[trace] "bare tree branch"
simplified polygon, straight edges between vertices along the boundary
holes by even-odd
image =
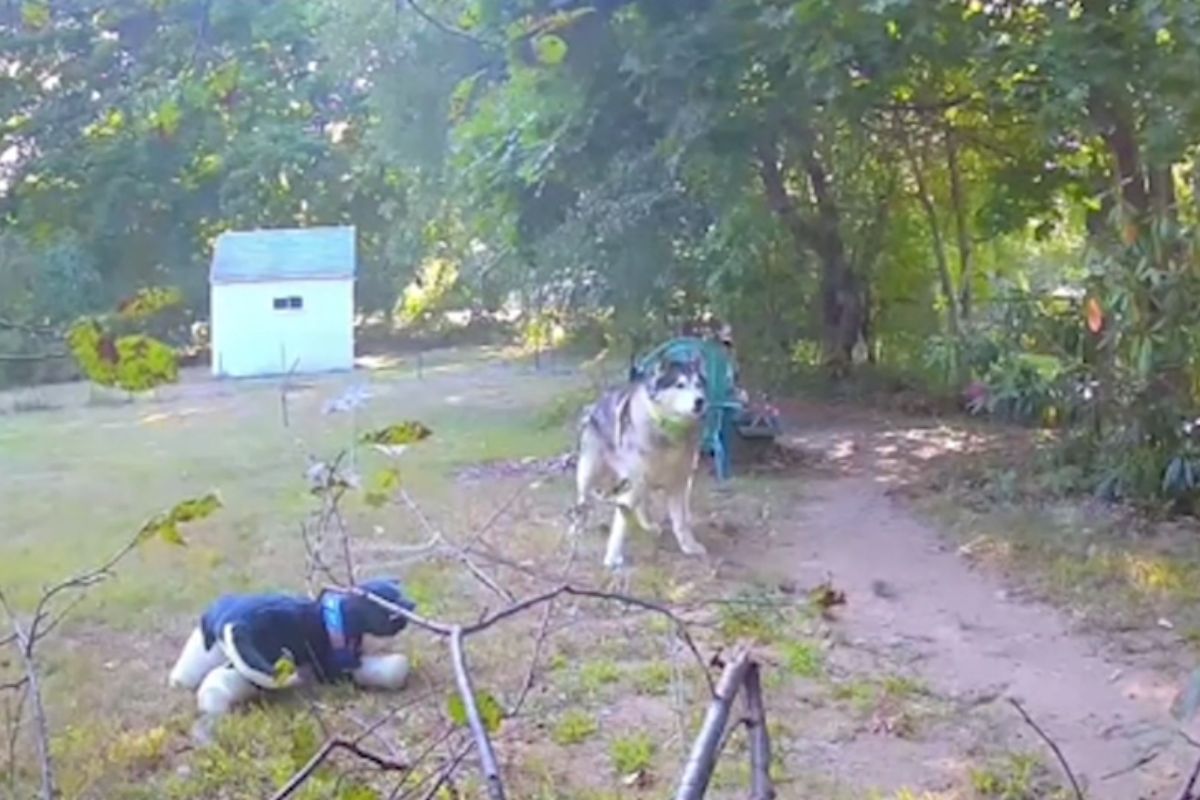
[[[517,716],[523,707],[526,700],[536,681],[537,668],[545,642],[548,637],[549,627],[555,607],[554,601],[549,601],[544,607],[542,616],[526,676],[519,691],[518,696],[508,713],[509,717]]]
[[[776,792],[770,776],[771,750],[761,683],[760,666],[752,661],[748,668],[744,679],[748,735],[750,742],[751,782],[750,800],[774,800]]]
[[[70,355],[65,351],[51,351],[53,352],[30,354],[6,354],[0,353],[0,363],[13,363],[38,362],[66,358]]]
[[[427,11],[414,0],[406,0],[407,5],[422,19],[433,27],[446,34],[488,47],[495,47],[496,44],[457,27],[451,25],[439,19]]]
[[[465,548],[455,547],[433,523],[420,507],[406,491],[401,490],[398,496],[405,506],[417,519],[425,531],[430,537],[430,541],[442,546],[446,554],[458,561],[483,585],[506,602],[515,602],[515,596],[506,589],[502,587],[471,560]],[[485,531],[503,512],[503,506],[484,527]],[[473,537],[477,540],[482,534]]]
[[[469,744],[459,748],[439,774],[437,778],[430,787],[428,791],[423,794],[421,800],[434,800],[441,789],[449,783],[454,772],[472,749]]]
[[[22,677],[16,680],[0,683],[0,692],[3,692],[19,690],[28,685],[28,677]]]
[[[718,683],[699,734],[695,740],[681,779],[675,800],[702,800],[707,790],[733,703],[751,664],[749,648],[742,647],[726,665]]]
[[[32,709],[36,749],[38,754],[41,778],[40,796],[42,800],[54,800],[57,795],[50,745],[49,726],[43,702],[39,677],[33,655],[33,649],[36,642],[31,633],[27,633],[9,603],[4,593],[0,590],[0,605],[8,616],[23,665]]]
[[[457,686],[465,708],[468,722],[471,729],[491,800],[504,800],[505,792],[498,763],[486,728],[477,704],[463,647],[464,628],[456,626],[451,629],[450,638],[450,646]]]
[[[1200,800],[1195,792],[1195,788],[1200,777],[1200,760],[1198,760],[1194,767],[1184,788],[1179,800]]]
[[[8,781],[10,792],[14,797],[16,793],[17,765],[17,747],[23,723],[24,711],[29,695],[29,685],[27,681],[18,690],[18,696],[11,706],[6,703],[6,725],[8,729],[7,753],[8,761]]]
[[[361,747],[356,741],[336,737],[326,741],[306,764],[282,787],[272,796],[271,800],[284,800],[294,794],[336,750],[344,750],[363,760],[373,764],[381,770],[390,771],[408,771],[407,764],[379,755]]]

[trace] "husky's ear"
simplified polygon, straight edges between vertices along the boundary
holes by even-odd
[[[642,378],[646,385],[653,387],[657,385],[661,377],[665,372],[667,364],[665,358],[658,358],[653,360],[643,374]]]

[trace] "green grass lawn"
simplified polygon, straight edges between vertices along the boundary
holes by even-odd
[[[537,371],[496,351],[472,350],[427,355],[419,378],[410,363],[300,381],[288,400],[290,426],[283,425],[279,381],[218,382],[196,372],[151,398],[120,404],[90,402],[88,387],[73,385],[36,390],[38,410],[15,412],[13,396],[0,397],[0,588],[27,614],[44,585],[100,563],[128,540],[146,519],[184,499],[216,489],[226,505],[210,518],[185,528],[186,547],[149,541],[92,593],[37,652],[63,797],[112,800],[247,800],[268,797],[314,753],[328,730],[353,737],[371,720],[385,721],[372,740],[411,755],[445,732],[453,672],[443,642],[412,628],[395,641],[415,666],[409,687],[398,696],[331,688],[295,693],[227,717],[204,748],[193,737],[194,697],[165,687],[166,675],[198,613],[217,593],[253,589],[304,590],[305,558],[298,527],[318,505],[303,481],[307,454],[328,459],[351,443],[356,425],[348,414],[323,414],[324,405],[353,385],[365,385],[373,395],[356,422],[358,431],[415,418],[435,433],[400,456],[403,485],[435,526],[462,542],[501,506],[509,509],[488,532],[486,546],[506,560],[486,562],[486,571],[518,598],[564,580],[599,588],[612,578],[600,565],[604,539],[598,530],[568,544],[565,512],[573,497],[570,476],[498,471],[459,477],[461,467],[557,455],[570,446],[578,410],[594,391],[595,373],[569,364]],[[525,710],[504,722],[497,736],[511,796],[539,800],[608,800],[664,796],[691,745],[679,729],[695,730],[709,697],[693,658],[673,641],[665,619],[608,604],[560,600]],[[671,537],[632,536],[629,592],[686,610],[706,657],[750,636],[765,650],[778,780],[794,769],[784,756],[806,735],[825,742],[837,730],[853,730],[885,700],[922,734],[943,724],[922,696],[893,697],[886,678],[897,666],[863,668],[853,649],[834,645],[826,622],[806,608],[805,594],[783,594],[741,569],[712,569],[735,546],[767,547],[772,528],[802,517],[802,476],[744,474],[718,492],[702,476],[696,516],[713,558],[680,558]],[[428,538],[415,516],[396,504],[371,509],[355,491],[344,501],[360,576],[387,574],[402,578],[424,615],[467,622],[503,605],[453,559],[397,560],[401,547]],[[531,611],[468,641],[476,689],[511,703],[529,672],[541,613]],[[343,800],[388,797],[387,775],[323,769],[296,798]],[[7,754],[0,750],[0,796],[32,796],[38,777],[28,734],[21,739],[10,785]],[[745,741],[735,736],[710,794],[713,800],[745,796]],[[366,447],[357,453],[358,472],[367,476],[388,462]],[[459,775],[460,797],[483,796],[473,767]],[[0,683],[15,678],[17,664],[0,656]],[[858,703],[839,698],[846,687],[860,687]],[[9,701],[0,693],[0,734]]]
[[[81,403],[76,386],[66,388],[63,408],[0,416],[0,584],[22,608],[34,601],[43,585],[93,565],[121,546],[146,518],[186,497],[216,489],[226,504],[221,513],[189,530],[186,549],[155,543],[142,548],[121,570],[120,579],[102,587],[80,612],[116,625],[138,627],[160,613],[193,612],[217,591],[290,585],[297,570],[297,524],[314,505],[302,479],[308,453],[330,458],[353,440],[353,423],[350,414],[322,414],[323,404],[352,384],[367,385],[373,395],[358,417],[361,430],[405,419],[419,419],[435,431],[433,438],[403,455],[404,479],[431,505],[454,503],[456,488],[446,479],[460,465],[492,459],[550,455],[566,447],[566,428],[544,426],[545,408],[579,381],[577,377],[518,371],[476,352],[469,360],[428,364],[419,380],[410,368],[300,380],[303,386],[289,394],[289,428],[283,425],[278,382],[216,382],[198,379],[162,391],[160,397],[117,406]],[[361,472],[383,460],[368,449],[359,453]]]

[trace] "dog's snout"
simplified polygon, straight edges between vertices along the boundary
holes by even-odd
[[[704,410],[705,402],[704,397],[697,397],[694,402],[694,409],[696,413],[698,413]]]

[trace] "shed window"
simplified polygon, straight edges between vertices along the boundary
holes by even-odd
[[[273,308],[276,310],[303,309],[303,301],[301,297],[297,296],[291,296],[289,297],[277,297],[273,299]]]

